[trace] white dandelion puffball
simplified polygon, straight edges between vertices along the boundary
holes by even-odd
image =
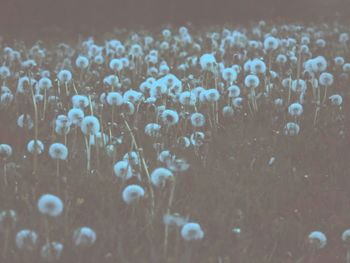
[[[259,78],[255,75],[247,75],[245,78],[244,83],[246,87],[251,88],[255,88],[259,86],[260,82]]]
[[[123,199],[126,204],[131,204],[139,200],[144,197],[145,193],[144,189],[141,186],[137,185],[129,185],[123,190],[122,197]]]
[[[342,96],[338,94],[333,94],[335,95],[331,95],[329,98],[329,101],[330,99],[332,105],[339,106],[341,106],[343,101]]]
[[[160,125],[156,123],[149,123],[145,126],[144,130],[145,134],[146,134],[151,137],[155,137],[156,138],[161,136],[161,125]]]
[[[235,85],[231,85],[233,86],[228,87],[227,92],[228,90],[228,96],[231,98],[239,97],[240,95],[240,91],[241,93],[239,86]]]
[[[89,59],[87,57],[80,55],[79,55],[76,60],[76,66],[81,69],[86,69],[89,65]]]
[[[55,241],[53,242],[47,243],[41,248],[40,255],[42,259],[48,262],[52,262],[59,261],[61,257],[61,256],[64,246],[62,243],[56,242]]]
[[[139,165],[140,163],[140,161],[138,153],[134,151],[130,152],[127,152],[123,157],[123,161],[126,161],[132,165]]]
[[[225,117],[230,117],[234,115],[234,110],[232,106],[228,105],[227,105],[223,107],[222,110],[222,115]]]
[[[236,81],[237,77],[237,73],[234,69],[230,68],[225,68],[222,73],[222,77],[225,81],[229,83],[234,83],[232,82]]]
[[[277,49],[279,45],[279,40],[274,37],[270,36],[269,36],[265,38],[264,43],[264,49],[268,51],[272,51]]]
[[[72,104],[74,108],[83,108],[81,109],[88,107],[89,105],[89,100],[87,96],[77,94],[73,96],[71,100],[72,100]]]
[[[37,204],[39,212],[43,214],[43,215],[47,215],[51,217],[56,217],[60,215],[62,213],[63,209],[63,203],[60,198],[54,195],[50,194],[43,194],[39,199]]]
[[[152,184],[158,187],[163,186],[164,186],[166,181],[171,178],[173,177],[173,173],[168,169],[167,168],[159,167],[160,168],[156,168],[151,174],[151,180]]]
[[[192,133],[190,137],[190,140],[191,144],[198,147],[204,144],[205,134],[202,132],[197,131],[193,133]]]
[[[301,79],[297,80],[293,80],[291,84],[291,90],[295,92],[305,92],[305,91],[307,87],[305,81]]]
[[[299,134],[300,130],[300,128],[298,124],[293,122],[291,122],[287,123],[284,127],[284,134],[290,136],[295,136]]]
[[[214,89],[209,89],[204,92],[204,93],[206,100],[207,101],[213,103],[213,102],[217,102],[220,98],[220,94],[218,90],[213,88]]]
[[[50,145],[49,150],[49,154],[52,159],[58,160],[66,160],[68,156],[68,149],[64,144],[58,143],[54,143]]]
[[[16,226],[17,220],[17,215],[15,211],[13,210],[5,210],[0,212],[0,232],[4,231],[6,229],[12,229]]]
[[[69,121],[76,125],[80,125],[84,117],[84,111],[82,109],[78,108],[71,108],[68,113],[68,117]]]
[[[324,86],[331,86],[333,84],[334,80],[334,78],[332,74],[327,72],[323,72],[323,74],[322,72],[319,78],[319,83]]]
[[[204,238],[204,233],[201,227],[198,223],[189,222],[182,226],[181,233],[182,238],[187,241],[191,241],[200,240]]]
[[[295,117],[300,116],[303,112],[303,106],[299,103],[292,103],[288,108],[288,112],[291,116]]]
[[[181,215],[175,214],[165,214],[163,217],[163,223],[166,225],[172,226],[176,226],[181,227],[187,223],[188,223],[188,219],[180,216]]]
[[[71,81],[72,79],[72,73],[68,70],[62,70],[58,73],[57,78],[58,78],[60,82],[65,83],[67,83]]]
[[[310,233],[308,237],[309,241],[309,243],[313,246],[318,249],[320,249],[326,246],[327,242],[327,238],[326,238],[325,234],[319,231],[314,231]]]
[[[76,247],[87,248],[92,246],[95,243],[96,239],[96,235],[95,231],[88,227],[80,227],[74,231],[73,237],[73,241]]]
[[[190,118],[191,124],[192,126],[197,128],[200,127],[204,126],[205,122],[206,122],[205,117],[202,113],[196,112],[194,114],[193,112]]]
[[[349,244],[350,240],[350,229],[345,230],[342,234],[341,237],[343,241],[344,242],[348,244]]]
[[[114,165],[113,170],[116,177],[117,175],[117,177],[125,180],[131,178],[133,175],[132,169],[130,164],[129,163],[129,162],[122,160],[124,161],[119,161]]]
[[[200,65],[202,69],[202,70],[213,71],[216,63],[216,60],[213,54],[203,54],[200,58]]]
[[[179,116],[177,112],[173,110],[167,109],[162,112],[161,117],[163,123],[168,126],[172,126],[177,124],[179,120]]]
[[[0,157],[4,158],[8,158],[12,155],[13,151],[11,146],[7,144],[0,144]]]
[[[109,92],[106,98],[106,100],[109,105],[113,105],[118,106],[122,105],[124,101],[123,97],[120,93],[116,92]]]
[[[38,86],[40,90],[50,90],[48,89],[52,88],[52,83],[50,79],[46,77],[44,77],[40,79],[38,83]]]
[[[39,140],[31,140],[27,145],[27,151],[31,153],[32,154],[36,154],[41,155],[39,154],[43,153],[44,149],[44,144]]]
[[[95,116],[91,115],[84,117],[81,123],[80,128],[81,126],[81,131],[86,135],[92,135],[97,134],[100,130],[100,125],[99,121]]]
[[[19,116],[17,120],[17,125],[22,128],[24,128],[30,130],[34,127],[34,122],[30,115],[28,114],[23,114]]]
[[[22,250],[31,251],[35,250],[38,241],[38,237],[37,233],[31,230],[25,229],[23,229],[16,234],[15,242],[18,249]]]
[[[123,64],[121,60],[116,58],[115,58],[110,61],[109,66],[111,70],[116,72],[117,71],[121,71],[123,68]]]

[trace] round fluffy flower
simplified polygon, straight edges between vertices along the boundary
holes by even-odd
[[[46,77],[44,77],[40,79],[38,83],[38,86],[40,90],[48,90],[52,87],[52,83],[50,79]]]
[[[213,71],[216,63],[216,60],[213,54],[205,54],[200,57],[200,63],[202,70]]]
[[[323,74],[322,72],[319,78],[319,83],[324,86],[331,86],[333,84],[334,78],[332,74],[327,72],[323,72]]]
[[[47,243],[41,248],[40,255],[42,259],[48,262],[55,262],[60,260],[62,252],[64,247],[63,244],[62,244],[58,242],[49,242],[51,243]]]
[[[259,86],[260,82],[259,78],[255,75],[247,75],[245,78],[244,83],[246,87],[251,88],[255,88]]]
[[[327,242],[327,238],[326,238],[325,234],[319,231],[314,231],[309,234],[308,238],[311,245],[318,249],[320,249],[326,246]]]
[[[114,75],[108,75],[110,76],[106,76],[103,81],[104,84],[110,86],[115,87],[113,88],[118,88],[120,84],[118,76]]]
[[[172,155],[170,151],[168,150],[163,150],[163,151],[159,153],[158,160],[163,163],[165,163],[170,160]]]
[[[264,49],[268,51],[272,51],[277,49],[279,45],[279,40],[274,37],[270,36],[269,36],[265,38],[264,43]]]
[[[228,87],[228,95],[230,98],[239,97],[240,95],[240,90],[239,86],[235,85],[231,85],[233,86]]]
[[[311,66],[314,72],[321,72],[326,70],[327,66],[327,61],[323,56],[319,56],[313,59],[312,60]]]
[[[243,104],[243,98],[241,97],[236,97],[238,98],[233,98],[232,103],[235,109],[236,108],[241,108]]]
[[[206,90],[204,94],[207,101],[210,102],[217,102],[220,98],[220,94],[217,89],[213,89],[215,88]]]
[[[8,67],[4,66],[0,66],[0,76],[3,80],[4,79],[8,78],[11,74],[11,73]]]
[[[197,100],[196,96],[191,92],[189,91],[185,91],[181,93],[180,92],[179,101],[182,105],[191,105],[191,106],[195,105],[195,104]]]
[[[2,93],[0,97],[0,106],[9,106],[13,100],[14,98],[13,94],[12,93],[4,92],[6,93]]]
[[[161,113],[161,118],[164,124],[168,126],[172,126],[178,123],[179,119],[179,116],[177,112],[173,110],[167,109]]]
[[[57,78],[58,78],[60,82],[67,83],[71,81],[72,77],[72,73],[68,70],[62,70],[58,73]]]
[[[192,145],[198,147],[202,145],[203,145],[205,137],[205,134],[202,132],[197,131],[193,133],[192,133],[190,137],[190,141]]]
[[[110,69],[114,71],[121,71],[123,68],[123,64],[121,60],[122,59],[119,59],[115,58],[111,60],[109,64]]]
[[[100,125],[99,121],[95,116],[91,115],[90,116],[86,116],[82,121],[80,126],[82,131],[85,135],[91,135],[95,134],[100,131]]]
[[[266,70],[266,66],[264,62],[262,60],[258,59],[255,59],[250,63],[250,67],[251,73],[256,74],[265,74]]]
[[[17,220],[17,215],[15,211],[13,210],[5,210],[0,212],[0,232],[4,231],[5,230],[12,229],[16,226]]]
[[[137,152],[133,151],[129,152],[128,152],[123,156],[123,160],[126,161],[132,165],[138,165],[140,162],[139,156]]]
[[[298,135],[300,131],[300,128],[298,124],[293,122],[291,122],[287,123],[284,127],[284,133],[285,135],[294,136]]]
[[[122,193],[122,197],[125,203],[130,204],[134,203],[135,202],[144,197],[145,193],[144,189],[141,186],[133,184],[134,185],[129,185],[124,189]]]
[[[109,92],[107,96],[106,100],[109,105],[113,105],[118,106],[122,105],[124,101],[123,98],[123,97],[120,93],[116,92]]]
[[[189,241],[200,240],[204,238],[204,233],[201,227],[198,223],[189,222],[182,226],[181,233],[182,238],[187,241]]]
[[[144,129],[145,134],[146,134],[151,137],[157,137],[161,136],[160,129],[161,131],[161,126],[159,124],[155,123],[150,123],[146,125]]]
[[[151,173],[151,180],[152,184],[153,184],[158,187],[166,185],[165,184],[166,180],[172,178],[173,174],[169,169],[161,167],[157,168]]]
[[[87,57],[80,55],[79,55],[76,60],[75,62],[77,67],[81,69],[86,69],[89,65],[89,59]]]
[[[350,229],[348,229],[344,231],[341,236],[342,240],[347,244],[349,244],[350,240]]]
[[[297,80],[293,80],[291,84],[291,90],[295,92],[301,92],[301,93],[305,92],[305,91],[307,87],[305,81],[301,79]]]
[[[188,223],[188,219],[184,218],[177,214],[165,214],[163,217],[163,221],[165,225],[172,225],[176,226],[181,227],[187,223]]]
[[[12,155],[13,151],[11,146],[7,144],[0,144],[0,157],[4,158],[8,158]]]
[[[136,103],[142,98],[143,94],[135,90],[131,89],[130,89],[125,92],[124,92],[123,96],[123,100],[126,102],[130,102],[134,104]]]
[[[68,156],[68,151],[67,147],[63,144],[59,143],[54,143],[50,145],[49,150],[49,154],[52,159],[58,160],[58,159],[62,160],[66,160]]]
[[[92,246],[95,243],[96,239],[96,235],[95,231],[88,227],[80,227],[74,231],[73,237],[73,241],[76,247],[87,248]]]
[[[15,240],[17,248],[21,250],[32,251],[35,249],[38,241],[38,235],[34,231],[26,229],[23,229],[16,234],[16,236]]]
[[[303,112],[303,106],[299,103],[292,103],[288,108],[288,112],[291,116],[295,117],[300,116]]]
[[[30,115],[28,114],[23,114],[19,116],[17,120],[17,125],[22,128],[28,129],[29,130],[33,128],[34,127],[34,123]]]
[[[338,94],[334,94],[335,95],[331,95],[329,98],[331,102],[332,105],[339,106],[341,105],[343,101],[342,96],[341,96]]]
[[[27,145],[27,150],[32,154],[41,154],[44,150],[44,144],[39,140],[31,140]]]
[[[81,95],[74,95],[71,100],[72,100],[73,107],[76,108],[84,108],[88,106],[89,106],[89,100],[87,96]]]
[[[131,166],[128,161],[122,160],[124,161],[119,161],[115,164],[113,168],[114,172],[114,174],[118,177],[123,179],[127,179],[131,178],[133,174]]]
[[[205,116],[202,114],[198,112],[196,112],[192,114],[190,118],[191,123],[193,127],[202,127],[205,123]]]
[[[71,108],[68,113],[68,117],[69,121],[76,125],[80,125],[84,117],[84,111],[79,108]]]
[[[228,105],[227,105],[223,107],[222,110],[222,115],[225,117],[229,117],[233,116],[234,112],[234,110],[232,106]]]
[[[334,63],[338,66],[342,66],[345,62],[344,58],[339,56],[338,56],[334,58]]]
[[[50,194],[43,194],[39,199],[37,204],[39,212],[43,214],[43,215],[47,215],[51,217],[56,217],[60,215],[62,213],[63,209],[63,203],[60,198],[54,195]]]
[[[237,77],[237,72],[232,68],[225,68],[222,72],[222,78],[229,83],[234,83],[232,82],[236,81]]]

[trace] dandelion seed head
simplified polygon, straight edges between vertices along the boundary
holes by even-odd
[[[50,194],[43,194],[39,199],[37,204],[39,212],[44,215],[46,215],[52,217],[56,217],[60,215],[63,211],[63,203],[60,198],[54,195]]]

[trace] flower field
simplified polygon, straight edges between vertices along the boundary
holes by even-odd
[[[345,24],[286,24],[261,21],[246,26],[186,27],[167,27],[157,31],[115,30],[106,34],[62,42],[43,39],[31,43],[17,39],[2,39],[0,43],[0,121],[0,263],[50,262],[193,263],[199,262],[237,263],[297,263],[350,262],[350,119],[349,115],[350,51],[349,27]]]

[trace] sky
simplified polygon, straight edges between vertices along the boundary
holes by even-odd
[[[346,18],[350,16],[350,0],[179,0],[175,1],[171,0],[0,0],[1,5],[0,12],[0,27],[1,31],[32,30],[55,26],[71,30],[99,30],[105,27],[117,26],[124,27],[160,26],[166,24],[183,24],[187,22],[202,25],[215,24],[231,22],[243,22],[262,19],[311,19],[335,16],[336,12]]]

